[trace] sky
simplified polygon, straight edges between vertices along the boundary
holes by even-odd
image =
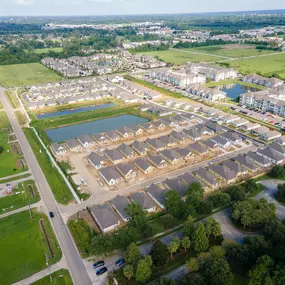
[[[237,0],[233,1],[229,0],[0,0],[0,16],[21,15],[25,16],[34,15],[38,16],[51,15],[110,15],[133,14],[156,14],[175,13],[220,12],[254,10],[285,9],[285,0]]]

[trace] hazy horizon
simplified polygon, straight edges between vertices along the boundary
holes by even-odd
[[[0,16],[4,17],[15,16],[102,16],[117,16],[140,15],[184,14],[217,13],[257,11],[268,10],[281,10],[285,9],[285,5],[284,0],[274,0],[270,1],[262,0],[242,0],[235,2],[220,0],[213,1],[207,0],[194,1],[188,0],[178,0],[174,1],[156,0],[157,1],[149,0],[0,0],[2,2]]]

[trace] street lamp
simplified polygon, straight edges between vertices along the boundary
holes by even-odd
[[[33,219],[33,215],[31,210],[30,201],[27,196],[26,189],[26,187],[22,181],[22,188],[24,189],[26,200],[27,198],[27,202],[29,209],[30,219]]]

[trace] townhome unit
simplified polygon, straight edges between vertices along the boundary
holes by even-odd
[[[121,138],[119,134],[114,130],[108,130],[110,131],[106,131],[106,133],[105,133],[108,138],[112,141],[115,142],[119,140]]]
[[[128,222],[130,220],[130,216],[128,213],[127,209],[130,204],[130,202],[125,196],[117,195],[115,198],[110,201],[113,207],[119,215],[124,222]]]
[[[145,190],[147,193],[155,202],[160,208],[165,209],[165,205],[164,207],[165,201],[165,194],[170,190],[165,188],[164,188],[162,184],[152,184],[147,188]]]
[[[202,135],[200,131],[194,128],[190,128],[192,129],[187,129],[189,130],[186,129],[182,131],[187,135],[188,135],[189,138],[194,141],[198,141],[202,139]]]
[[[70,139],[66,141],[65,142],[65,143],[70,150],[76,152],[80,150],[81,150],[81,145],[78,140],[74,139]]]
[[[146,155],[149,150],[150,146],[144,142],[134,141],[131,145],[132,148],[140,155]]]
[[[211,65],[207,63],[188,63],[186,67],[194,72],[197,72],[203,74],[207,77],[211,79],[213,81],[219,81],[227,79],[236,78],[238,77],[238,73],[234,70],[230,68],[223,68],[219,66],[215,65]]]
[[[66,154],[67,150],[65,144],[63,143],[52,143],[51,146],[52,151],[57,155],[62,155]]]
[[[254,164],[252,160],[245,155],[239,154],[239,155],[233,158],[233,162],[234,161],[240,165],[244,167],[249,171],[252,172],[256,172],[258,170],[258,166],[255,164]]]
[[[88,156],[88,160],[95,169],[101,169],[107,162],[107,158],[104,156],[98,154],[94,152],[91,152]]]
[[[120,134],[123,138],[127,138],[135,136],[134,135],[134,134],[133,130],[129,127],[124,126],[118,129],[115,130],[118,132],[119,136]]]
[[[89,135],[84,135],[80,136],[77,138],[78,140],[84,148],[87,148],[95,145],[96,144],[92,137]]]
[[[224,149],[230,146],[231,144],[231,142],[225,139],[220,135],[217,135],[217,136],[210,138],[210,140],[217,144],[219,147]]]
[[[183,197],[185,196],[189,188],[189,184],[184,181],[183,179],[178,178],[175,178],[171,179],[166,179],[163,183],[169,190],[173,190],[179,193],[180,196]]]
[[[184,161],[182,156],[179,153],[172,149],[173,150],[165,150],[160,152],[160,155],[169,162],[169,163],[174,164],[180,163]]]
[[[162,141],[158,139],[147,139],[146,142],[149,146],[151,148],[157,152],[164,150],[166,148],[166,144]]]
[[[226,98],[226,93],[218,88],[211,88],[198,84],[192,84],[194,85],[190,85],[187,87],[187,91],[189,94],[197,96],[203,99],[212,101],[225,100]]]
[[[107,149],[104,153],[107,158],[113,163],[115,164],[123,162],[125,160],[125,156],[117,149],[110,149],[112,150]]]
[[[105,233],[109,232],[116,229],[120,224],[120,220],[111,206],[107,203],[106,203],[102,205],[95,205],[89,208],[90,213],[102,232]]]
[[[99,169],[99,173],[101,176],[109,186],[114,186],[122,182],[123,181],[123,177],[121,175],[114,166],[109,166],[111,167],[107,167]]]
[[[208,168],[210,172],[216,176],[220,179],[229,184],[234,183],[237,177],[237,174],[229,168],[221,164],[217,165],[213,165]]]
[[[125,157],[129,159],[134,157],[135,155],[135,151],[128,145],[124,143],[122,144],[118,147],[118,149]]]
[[[189,135],[183,132],[175,131],[173,130],[169,135],[170,137],[178,143],[179,143],[183,144],[186,140],[187,139],[189,138]]]
[[[154,212],[156,209],[157,208],[154,202],[147,196],[145,192],[137,192],[130,195],[129,196],[132,201],[140,205],[143,210],[149,213]]]
[[[282,145],[275,142],[273,142],[270,146],[270,148],[281,155],[285,157],[285,147]]]
[[[271,88],[274,87],[276,87],[282,85],[284,82],[281,80],[277,78],[273,78],[275,77],[269,78],[265,77],[255,74],[249,74],[247,75],[246,75],[241,79],[245,82],[251,83],[253,84],[260,85]]]
[[[186,160],[190,159],[193,153],[193,151],[189,148],[186,147],[182,148],[176,147],[178,148],[174,148],[173,150],[178,153],[179,153],[180,156]]]
[[[233,144],[237,144],[242,143],[242,140],[241,136],[236,133],[232,132],[229,131],[229,132],[222,133],[220,136]]]
[[[251,151],[246,154],[246,157],[250,159],[252,162],[260,167],[268,167],[272,165],[272,162],[266,158],[256,153],[256,152]]]
[[[218,186],[218,182],[216,176],[215,176],[211,173],[205,168],[199,168],[199,169],[193,172],[193,173],[198,179],[202,181],[207,185],[214,188]]]
[[[149,155],[147,158],[151,164],[153,164],[156,168],[161,169],[165,168],[166,167],[168,163],[167,162],[162,156],[158,154],[153,154],[155,155]]]
[[[116,168],[121,175],[127,180],[134,178],[137,176],[137,171],[135,165],[132,163],[120,163],[116,165]]]
[[[259,155],[275,164],[281,164],[284,160],[284,156],[279,153],[275,151],[272,148],[268,147],[264,147],[266,148],[259,149],[255,152]]]
[[[246,132],[251,131],[258,128],[259,126],[260,128],[260,124],[256,123],[247,123],[245,124],[240,126],[240,129],[246,131]]]
[[[101,144],[105,144],[109,142],[110,140],[108,136],[106,134],[102,133],[99,133],[92,135],[93,138],[97,143],[103,145]]]
[[[177,145],[177,141],[170,137],[171,136],[165,135],[167,136],[163,136],[159,137],[159,141],[163,142],[167,147],[173,147]]]
[[[234,172],[237,176],[244,175],[248,173],[248,169],[244,166],[237,163],[233,160],[227,160],[222,162],[222,165],[228,168]]]
[[[149,174],[154,171],[154,166],[145,158],[139,158],[134,161],[135,166],[142,172],[145,174]]]

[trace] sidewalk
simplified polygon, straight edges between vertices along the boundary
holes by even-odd
[[[1,184],[1,180],[5,180],[9,179],[16,178],[19,176],[21,176],[26,174],[30,174],[32,173],[28,170],[24,172],[23,172],[13,175],[0,178],[0,182]]]
[[[51,265],[49,269],[47,268],[25,279],[20,281],[13,284],[11,285],[29,285],[47,276],[52,273],[64,268],[64,269],[68,268],[65,266],[67,265],[63,257],[59,262],[53,265]]]

